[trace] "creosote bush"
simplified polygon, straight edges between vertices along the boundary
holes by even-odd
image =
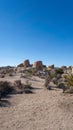
[[[12,86],[10,82],[4,81],[0,81],[0,99],[5,96],[12,92],[13,90],[14,92],[14,87]]]
[[[57,70],[56,68],[56,74],[63,74],[64,72],[62,68],[58,68]]]

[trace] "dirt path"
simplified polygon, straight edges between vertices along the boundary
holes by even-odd
[[[36,79],[32,80],[34,79],[31,80],[32,84],[32,86],[36,88],[34,91],[36,93],[30,94],[13,95],[13,97],[8,99],[10,101],[11,105],[8,107],[0,107],[0,130],[73,130],[73,96],[69,95],[64,95],[61,90],[58,89],[49,91],[49,90],[44,89],[43,83],[44,85],[44,80],[37,78]]]

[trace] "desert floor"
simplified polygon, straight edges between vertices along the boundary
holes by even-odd
[[[20,94],[12,95],[5,99],[2,99],[7,102],[8,100],[10,103],[11,104],[6,107],[0,107],[0,130],[73,130],[73,95],[67,94],[63,94],[61,89],[46,90],[44,87],[44,79],[41,79],[37,77],[33,77],[28,79],[32,84],[33,88],[34,86],[33,92],[35,93],[31,94]],[[5,80],[9,80],[13,82],[15,80],[15,76],[14,78],[8,78],[7,76],[7,79],[6,78],[2,80]],[[23,83],[24,81],[25,83],[26,79],[21,79]],[[20,77],[16,77],[17,80]],[[1,80],[3,79],[0,79]]]

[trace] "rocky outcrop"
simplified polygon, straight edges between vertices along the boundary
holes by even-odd
[[[43,70],[43,66],[42,61],[37,61],[33,64],[33,68],[35,68],[39,70]]]
[[[26,67],[30,67],[30,63],[28,59],[24,61],[23,66]]]
[[[49,66],[48,65],[48,69],[54,69],[54,64]]]
[[[18,67],[24,67],[23,63],[22,63],[17,66]]]

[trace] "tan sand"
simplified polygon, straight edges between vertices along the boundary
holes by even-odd
[[[45,89],[43,85],[44,85],[44,80],[36,77],[37,78],[32,78],[30,81],[32,82],[32,86],[37,89],[32,90],[35,92],[32,94],[21,94],[13,95],[12,98],[8,98],[7,100],[9,100],[11,104],[9,107],[0,107],[0,130],[73,130],[73,96],[68,94],[63,94],[61,89],[50,90],[50,91]],[[12,81],[12,83],[15,79],[8,78],[8,80]],[[25,82],[26,79],[22,79],[22,82]],[[7,79],[2,79],[5,80]]]

